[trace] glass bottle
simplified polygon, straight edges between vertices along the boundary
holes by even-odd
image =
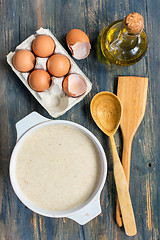
[[[136,13],[131,13],[123,20],[119,20],[112,23],[106,28],[101,38],[101,49],[103,54],[107,60],[118,65],[125,66],[131,65],[137,62],[145,55],[147,48],[147,37],[145,32],[143,29],[143,18],[140,14]]]

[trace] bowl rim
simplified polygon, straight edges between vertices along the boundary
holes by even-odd
[[[85,208],[89,206],[97,200],[97,198],[100,198],[100,194],[104,186],[106,180],[107,174],[107,161],[105,153],[103,148],[101,144],[91,131],[79,124],[71,121],[65,120],[49,120],[36,124],[24,132],[22,135],[17,141],[15,145],[11,154],[9,168],[9,174],[12,187],[16,195],[23,204],[32,211],[44,216],[49,217],[66,217],[77,213]],[[35,204],[30,201],[23,193],[20,188],[17,181],[16,180],[15,173],[16,159],[16,155],[24,140],[32,133],[38,129],[48,125],[54,125],[57,124],[72,126],[80,130],[89,137],[96,147],[99,153],[101,161],[101,174],[99,182],[95,190],[89,199],[81,205],[75,208],[64,211],[54,211],[40,208]]]

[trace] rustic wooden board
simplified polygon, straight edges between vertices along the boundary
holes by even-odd
[[[112,0],[93,0],[95,1],[85,0],[78,1],[72,0],[61,0],[57,1],[47,0],[33,0],[20,1],[0,0],[0,7],[0,98],[0,209],[0,240],[59,240],[57,239],[66,240],[110,240],[114,239],[123,240],[128,239],[123,230],[116,225],[115,220],[116,192],[112,169],[112,160],[111,151],[108,138],[96,127],[89,113],[89,105],[92,98],[97,92],[104,90],[110,91],[116,93],[117,89],[117,76],[122,75],[126,76],[128,75],[148,77],[149,81],[146,111],[144,118],[133,140],[132,151],[130,190],[136,218],[138,234],[131,239],[138,240],[158,240],[160,232],[160,152],[159,144],[160,137],[160,122],[159,117],[160,107],[160,87],[159,83],[160,79],[160,48],[159,44],[160,40],[159,0],[135,0]],[[94,133],[100,141],[105,149],[108,162],[108,174],[106,183],[101,195],[102,214],[84,226],[81,226],[69,219],[54,219],[46,218],[34,213],[25,207],[17,198],[12,189],[9,179],[8,169],[10,156],[16,140],[16,136],[15,123],[29,113],[34,110],[47,117],[50,117],[47,113],[33,97],[6,63],[6,55],[27,37],[35,32],[41,26],[50,29],[64,47],[66,47],[65,38],[67,32],[73,28],[79,28],[85,31],[89,35],[92,45],[92,49],[91,53],[87,59],[80,61],[76,61],[79,66],[93,83],[93,88],[91,92],[87,97],[59,119],[71,120],[81,124],[86,127]],[[120,67],[106,64],[102,56],[99,48],[98,35],[108,24],[117,19],[121,19],[127,14],[134,11],[141,13],[144,17],[146,30],[148,35],[149,47],[146,56],[138,63],[129,67]],[[120,129],[115,137],[120,157],[122,153],[122,139]]]

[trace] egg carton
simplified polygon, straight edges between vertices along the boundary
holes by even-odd
[[[90,81],[81,70],[62,46],[56,38],[51,32],[49,29],[40,28],[40,29],[36,31],[36,34],[29,37],[19,45],[16,48],[16,50],[22,49],[26,49],[31,50],[32,41],[39,35],[49,35],[54,41],[56,46],[54,52],[56,53],[60,53],[66,56],[70,60],[71,66],[69,73],[75,73],[79,74],[84,78],[87,88],[85,94],[79,97],[75,98],[69,96],[65,94],[62,88],[62,82],[64,78],[65,77],[59,78],[55,78],[57,77],[52,76],[52,83],[49,89],[43,92],[36,92],[30,88],[30,87],[27,80],[29,75],[29,73],[24,73],[17,71],[14,67],[12,63],[12,59],[15,52],[10,52],[7,56],[7,61],[9,65],[10,65],[12,69],[17,75],[23,83],[37,100],[47,111],[52,117],[56,118],[62,115],[70,109],[76,104],[79,102],[91,91],[92,85]],[[37,57],[36,62],[35,69],[42,69],[46,70],[46,63],[48,59],[49,58],[41,58]]]

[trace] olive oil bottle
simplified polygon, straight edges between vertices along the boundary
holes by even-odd
[[[101,38],[101,49],[103,54],[108,61],[121,66],[128,66],[133,64],[137,62],[145,55],[147,48],[147,37],[145,32],[143,29],[143,18],[140,14],[136,13],[131,13],[123,20],[119,20],[112,23],[105,29],[103,34]]]

